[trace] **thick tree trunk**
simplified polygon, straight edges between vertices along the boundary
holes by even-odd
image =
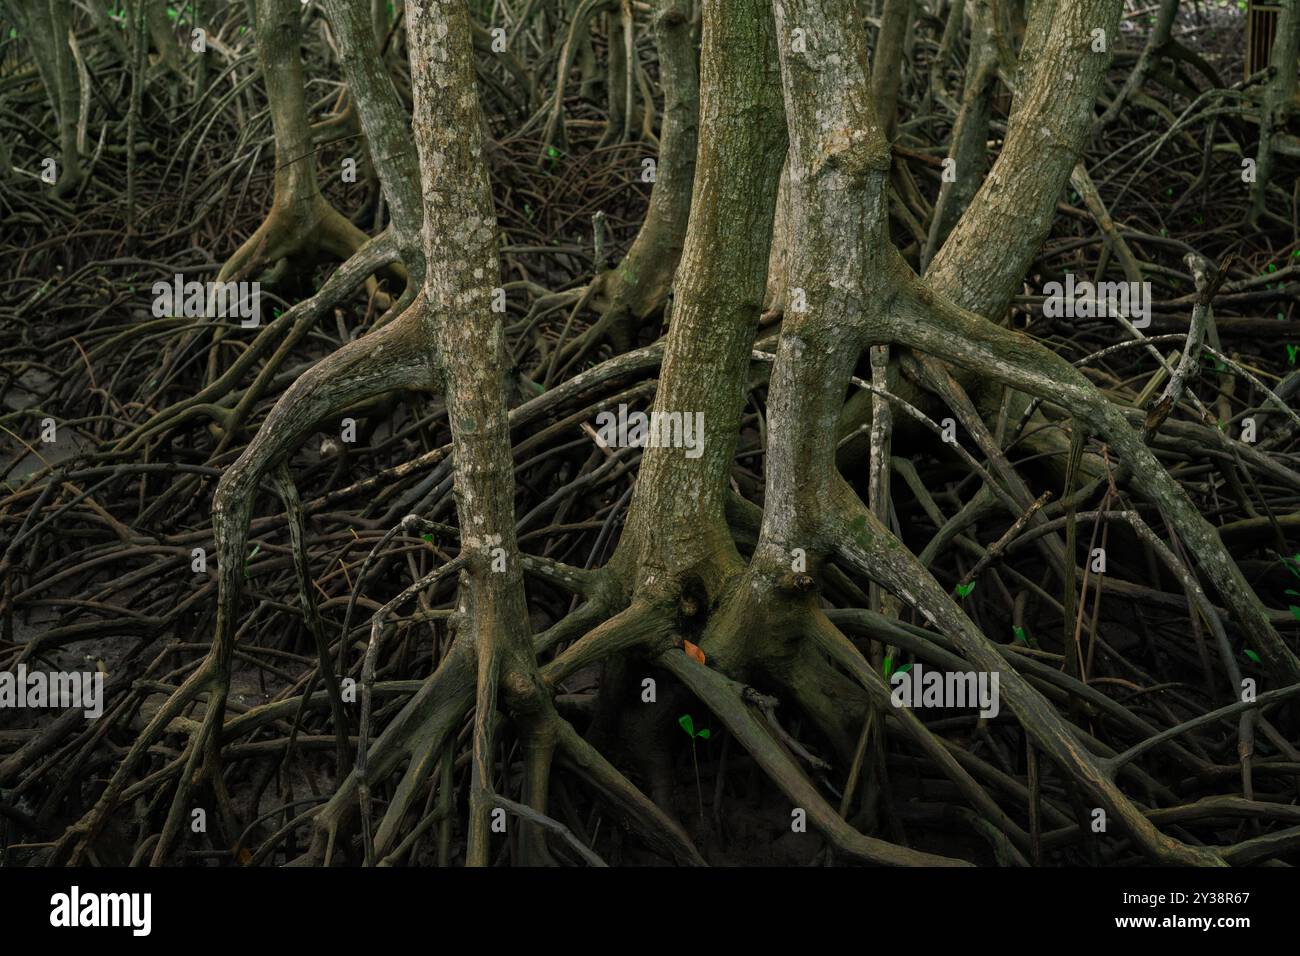
[[[515,538],[513,467],[505,397],[505,343],[499,315],[492,310],[493,289],[499,281],[495,217],[481,138],[482,121],[476,85],[469,16],[462,0],[447,3],[412,0],[407,7],[412,45],[421,55],[412,57],[412,87],[415,100],[414,130],[424,202],[425,294],[430,325],[443,357],[446,401],[452,429],[455,487],[460,523],[461,586],[459,636],[476,648],[478,664],[468,862],[480,866],[488,864],[495,713],[499,688],[505,687],[504,702],[521,719],[528,750],[544,749],[545,760],[530,764],[529,794],[545,811],[546,775],[552,742],[545,718],[552,704],[537,675],[524,596],[522,568]]]
[[[702,86],[700,143],[686,243],[678,269],[672,316],[653,411],[704,416],[703,455],[689,459],[682,448],[647,448],[616,563],[628,561],[635,571],[637,591],[673,593],[690,576],[702,576],[707,590],[736,553],[724,518],[728,481],[750,362],[749,351],[757,325],[764,290],[778,179],[786,148],[771,23],[762,0],[729,0],[724,8],[715,0],[706,4],[701,55]]]

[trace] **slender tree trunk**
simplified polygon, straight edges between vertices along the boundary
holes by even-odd
[[[413,57],[414,130],[424,202],[425,295],[439,354],[445,357],[443,377],[453,439],[454,485],[460,522],[460,558],[465,564],[461,582],[459,640],[471,641],[478,659],[468,858],[470,865],[488,865],[491,827],[494,723],[498,698],[521,726],[527,755],[525,793],[536,810],[544,813],[551,752],[555,746],[553,705],[536,667],[524,595],[522,566],[515,537],[514,468],[507,417],[505,370],[509,364],[500,315],[492,310],[493,289],[499,281],[495,214],[484,154],[469,17],[463,1],[411,0],[408,11]],[[523,824],[522,853],[529,864],[543,861],[544,843],[534,824]]]
[[[325,0],[328,16],[337,36],[342,65],[376,172],[382,185],[402,259],[411,277],[411,288],[418,288],[423,283],[424,263],[420,240],[423,219],[419,185],[419,165],[413,140],[409,130],[409,117],[401,102],[377,45],[383,39],[375,36],[373,21],[355,0]],[[387,22],[381,4],[375,4],[375,15]]]
[[[77,142],[79,79],[69,44],[69,32],[72,27],[71,11],[65,0],[19,0],[10,7],[32,53],[44,87],[50,100],[58,126],[59,158],[57,168],[56,195],[65,196],[75,190],[83,176]]]
[[[1287,118],[1294,109],[1294,99],[1297,83],[1297,49],[1300,45],[1300,3],[1296,0],[1279,0],[1280,9],[1277,20],[1277,30],[1270,54],[1270,65],[1275,72],[1266,89],[1260,121],[1260,135],[1255,162],[1256,166],[1249,221],[1252,226],[1257,225],[1267,206],[1267,194],[1272,176],[1275,153],[1274,139],[1285,130]]]
[[[952,178],[943,181],[921,262],[923,272],[969,204],[987,170],[987,145],[991,108],[992,87],[996,81],[997,57],[988,31],[993,7],[985,0],[975,3],[965,83],[959,111],[953,128],[948,156]]]
[[[897,104],[904,50],[904,42],[911,14],[913,0],[884,0],[884,6],[878,35],[872,60],[871,91],[877,106],[878,116],[883,120],[886,139],[892,136],[897,124]]]
[[[580,361],[607,336],[618,353],[632,347],[643,322],[663,305],[672,284],[686,237],[696,162],[700,84],[696,69],[688,0],[657,0],[653,24],[660,60],[660,77],[665,98],[655,179],[648,211],[633,244],[618,266],[598,277],[591,291],[591,305],[603,313],[597,324],[577,342],[567,357],[567,366]]]
[[[308,120],[299,37],[301,6],[293,0],[255,0],[257,50],[271,111],[275,148],[274,193],[270,211],[262,225],[222,267],[220,281],[245,278],[259,265],[292,255],[311,261],[318,249],[345,260],[368,238],[329,205],[321,195],[316,173],[316,154]]]

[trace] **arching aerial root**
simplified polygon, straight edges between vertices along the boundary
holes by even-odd
[[[327,417],[355,403],[398,388],[431,388],[435,382],[433,359],[420,345],[420,324],[426,318],[422,300],[418,300],[396,322],[363,338],[349,343],[310,369],[287,390],[240,458],[222,476],[213,499],[213,517],[219,590],[216,631],[207,659],[162,706],[136,740],[94,808],[57,843],[53,862],[78,862],[113,810],[133,770],[175,717],[205,692],[208,704],[200,726],[191,737],[184,773],[153,858],[156,863],[164,861],[180,825],[186,797],[200,775],[219,788],[219,733],[229,681],[250,515],[261,479]]]

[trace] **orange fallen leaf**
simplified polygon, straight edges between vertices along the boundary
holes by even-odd
[[[698,646],[687,640],[683,642],[683,648],[688,657],[703,665],[706,659],[704,653]]]

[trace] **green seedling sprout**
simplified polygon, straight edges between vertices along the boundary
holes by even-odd
[[[1292,556],[1282,556],[1282,562],[1285,568],[1296,578],[1300,580],[1300,551]],[[1300,622],[1300,607],[1296,604],[1290,604],[1289,609],[1293,616]],[[1293,589],[1287,589],[1283,592],[1290,597],[1300,598],[1300,591]]]
[[[703,809],[702,795],[695,742],[697,738],[708,740],[711,736],[711,731],[707,728],[696,729],[691,715],[685,714],[678,719],[678,723],[691,739],[691,745],[692,761],[694,770],[700,818],[702,822],[704,816]]]
[[[247,571],[248,563],[257,555],[260,550],[260,542],[253,547],[252,551],[248,554],[243,563],[243,575],[246,581],[247,579]]]
[[[892,657],[885,657],[883,661],[883,673],[887,682],[893,673],[903,674],[911,670],[912,664],[908,663],[901,666],[894,671]]]

